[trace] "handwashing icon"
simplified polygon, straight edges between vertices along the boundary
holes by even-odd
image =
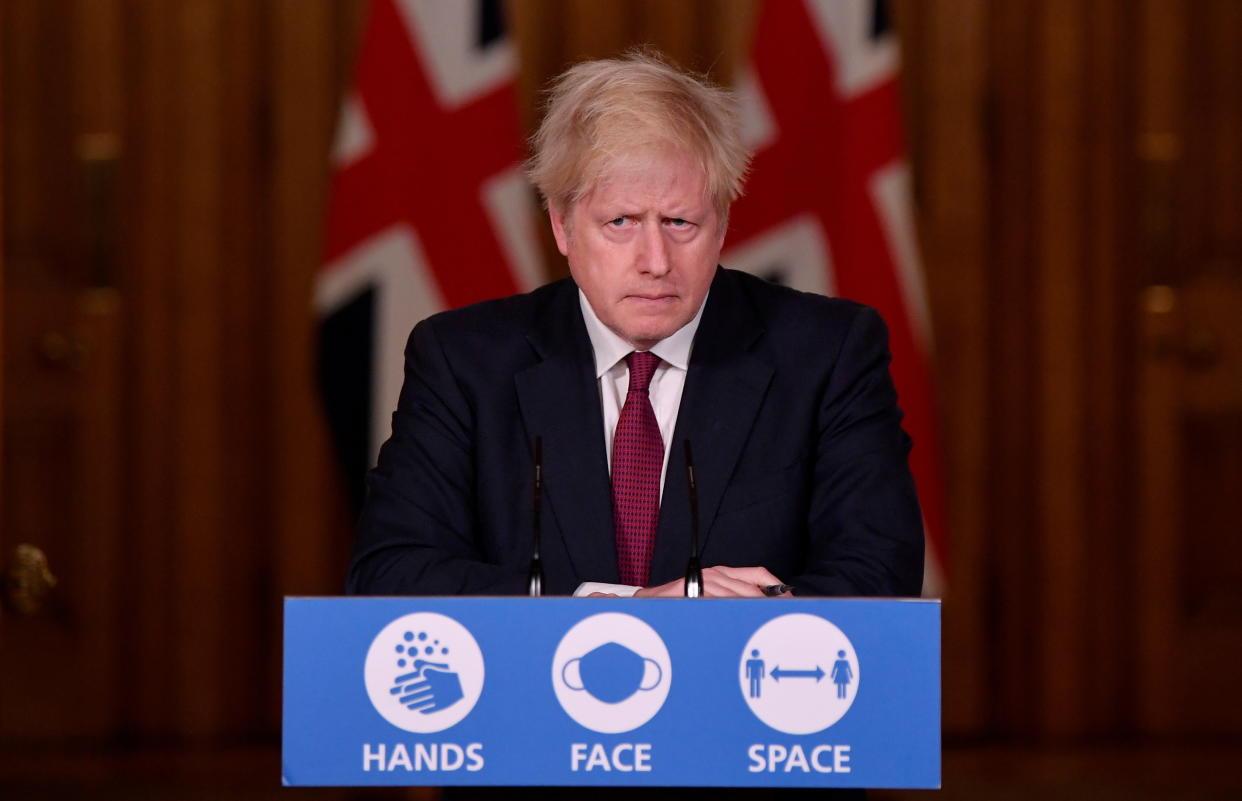
[[[565,686],[574,691],[584,691],[602,702],[613,704],[620,703],[640,691],[649,691],[658,687],[663,679],[663,670],[655,660],[643,656],[616,642],[607,642],[581,656],[569,660],[562,666],[561,679]]]

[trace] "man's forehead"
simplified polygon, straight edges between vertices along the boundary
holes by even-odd
[[[612,151],[599,154],[592,160],[591,170],[597,178],[638,174],[655,170],[666,170],[672,166],[685,168],[702,180],[706,181],[706,170],[702,159],[697,154],[686,149],[665,143],[654,143],[628,147],[623,150]]]
[[[600,171],[582,200],[588,205],[602,202],[609,204],[621,203],[642,204],[657,202],[664,206],[695,208],[709,203],[706,174],[689,156],[654,153],[645,154],[639,153],[615,160]]]

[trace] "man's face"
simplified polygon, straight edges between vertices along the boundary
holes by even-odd
[[[638,349],[645,350],[677,331],[695,316],[706,295],[718,263],[724,230],[713,203],[705,194],[705,176],[690,158],[669,150],[645,150],[620,160],[587,195],[578,201],[568,213],[554,207],[549,212],[559,251],[567,257],[571,273],[602,323]]]

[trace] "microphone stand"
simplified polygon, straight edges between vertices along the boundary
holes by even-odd
[[[702,572],[699,557],[699,508],[691,445],[688,439],[684,441],[684,448],[690,509],[692,542],[691,553],[686,570],[684,584],[684,596],[690,598],[700,598],[703,594],[703,583]]]
[[[528,594],[532,597],[539,597],[543,595],[544,575],[541,559],[541,503],[542,481],[542,446],[541,437],[536,435],[534,445],[533,484],[533,552],[528,574]]]

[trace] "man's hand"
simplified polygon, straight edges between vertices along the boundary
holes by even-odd
[[[783,583],[765,568],[760,566],[748,567],[713,566],[702,570],[704,596],[709,598],[746,597],[759,598],[764,597],[763,587]],[[633,597],[684,597],[684,579],[679,579],[654,587],[646,587],[637,591]],[[791,597],[791,593],[785,593],[782,597]]]

